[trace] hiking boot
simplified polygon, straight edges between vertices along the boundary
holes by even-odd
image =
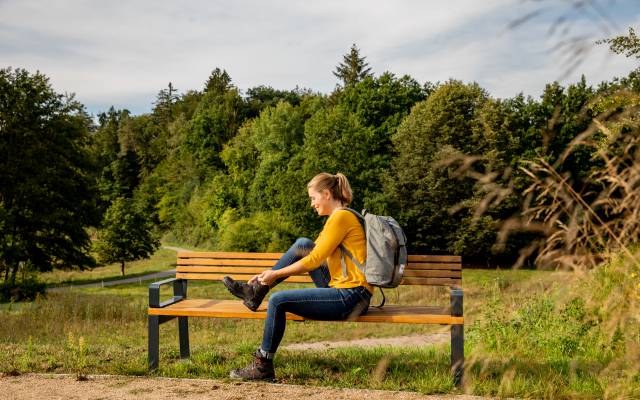
[[[275,374],[273,364],[273,360],[261,356],[257,350],[253,355],[254,359],[247,367],[240,369],[235,369],[230,372],[230,378],[234,379],[253,380],[275,380]]]
[[[268,285],[263,285],[259,283],[249,284],[237,281],[226,275],[223,279],[223,283],[227,288],[231,294],[243,300],[243,304],[252,311],[256,311],[262,302],[262,301],[268,292],[270,288]]]

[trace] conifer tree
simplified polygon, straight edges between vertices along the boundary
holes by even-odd
[[[338,65],[333,73],[338,78],[343,82],[344,87],[352,86],[361,81],[368,76],[371,76],[371,69],[366,61],[365,62],[366,57],[360,57],[360,51],[355,43],[351,46],[350,52],[343,56],[343,62]]]

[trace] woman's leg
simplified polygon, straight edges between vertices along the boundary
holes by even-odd
[[[251,311],[256,311],[269,290],[269,286],[261,284],[257,282],[251,285],[243,282],[236,281],[230,277],[224,277],[223,282],[229,291],[235,296],[243,300],[243,302]],[[315,245],[313,241],[307,238],[299,238],[294,243],[281,257],[271,269],[276,270],[289,266],[309,254]],[[324,287],[328,286],[328,271],[325,266],[325,271],[319,271],[311,275],[317,286]],[[275,281],[271,286],[272,287],[286,279],[285,277]]]
[[[309,319],[320,320],[341,320],[355,318],[363,313],[369,306],[371,295],[363,286],[349,289],[323,288],[315,288],[283,291],[275,293],[270,297],[268,309],[264,327],[263,339],[261,349],[266,356],[272,356],[276,351],[284,335],[286,320],[286,313],[290,312]]]
[[[368,307],[371,296],[364,287],[349,289],[315,288],[277,292],[271,296],[264,328],[263,343],[254,355],[254,360],[246,368],[231,370],[230,377],[252,380],[274,379],[273,356],[279,345],[284,333],[286,321],[286,312],[291,312],[309,319],[324,320],[348,319],[359,315]]]

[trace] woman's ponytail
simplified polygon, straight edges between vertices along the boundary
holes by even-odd
[[[342,173],[338,173],[335,175],[329,173],[323,172],[311,179],[307,186],[318,192],[321,192],[328,189],[333,198],[341,202],[344,206],[348,206],[352,202],[353,198],[352,189],[346,176]]]
[[[348,205],[352,202],[353,196],[351,187],[346,176],[340,172],[336,174],[338,190],[340,194],[340,200],[344,205]]]

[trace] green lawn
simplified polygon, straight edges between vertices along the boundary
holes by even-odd
[[[51,286],[61,286],[122,279],[121,271],[119,262],[84,271],[72,270],[56,270],[41,274],[40,279]],[[128,263],[125,266],[125,278],[139,276],[155,272],[171,269],[175,267],[176,255],[175,251],[160,248],[150,259],[141,260]]]
[[[602,312],[592,307],[588,300],[592,293],[581,293],[579,277],[570,273],[521,270],[464,270],[467,370],[465,391],[473,394],[511,397],[566,398],[639,397],[640,377],[635,366],[628,364],[624,355],[640,342],[639,326],[626,326],[625,337],[608,330]],[[143,284],[50,293],[47,297],[28,304],[0,306],[0,372],[96,373],[226,378],[230,369],[244,365],[261,340],[262,320],[190,319],[190,329],[192,359],[180,361],[176,324],[172,321],[161,326],[161,358],[159,371],[151,373],[146,368],[146,329],[147,286]],[[276,365],[279,382],[313,385],[409,390],[425,393],[455,393],[449,371],[449,345],[420,348],[347,348],[322,351],[282,351],[277,354]],[[288,322],[283,344],[368,337],[388,337],[429,332],[447,332],[447,327],[393,324],[312,322]],[[426,303],[448,304],[448,290],[403,287],[387,292],[387,302],[407,304]],[[196,283],[189,286],[189,297],[232,298],[220,283]],[[137,271],[148,271],[154,266],[171,263],[176,255],[168,251],[158,253],[143,265],[137,266]],[[102,277],[117,276],[105,268]],[[300,285],[279,285],[286,289]],[[58,275],[57,282],[67,279]]]

